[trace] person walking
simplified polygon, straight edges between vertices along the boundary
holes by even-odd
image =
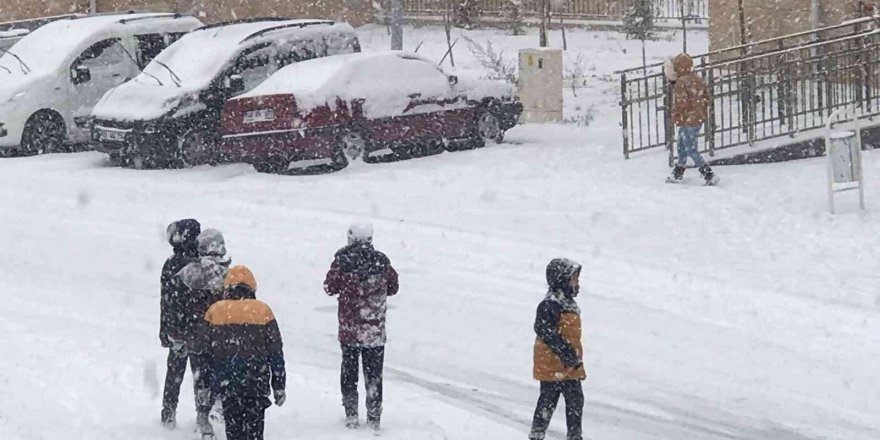
[[[348,244],[336,253],[324,283],[325,292],[331,296],[338,296],[338,337],[342,353],[341,378],[342,403],[345,411],[345,425],[353,430],[359,426],[359,398],[358,393],[359,363],[362,359],[366,393],[367,425],[374,430],[380,430],[383,396],[383,370],[386,339],[386,328],[387,297],[397,294],[399,287],[398,275],[387,256],[373,248],[373,226],[368,223],[356,223],[348,229]]]
[[[199,331],[197,346],[199,350],[210,353],[220,390],[228,440],[263,440],[266,409],[271,406],[270,391],[277,406],[282,406],[286,400],[286,374],[281,333],[276,319],[269,306],[256,299],[257,283],[253,274],[245,265],[230,268],[224,280],[224,299],[214,303],[208,310]]]
[[[540,395],[536,406],[529,440],[543,440],[561,394],[565,398],[567,429],[567,440],[582,440],[582,421],[584,400],[582,382],[587,377],[583,364],[583,351],[581,339],[581,326],[580,311],[575,299],[579,292],[580,264],[567,259],[553,259],[546,268],[546,277],[549,288],[544,300],[538,305],[534,326],[535,336],[533,377],[540,382]]]
[[[709,92],[703,79],[693,71],[694,64],[692,59],[687,53],[681,53],[672,62],[673,68],[671,72],[666,68],[667,78],[674,83],[672,103],[672,118],[674,125],[678,127],[678,138],[677,149],[678,159],[673,169],[672,175],[666,179],[668,183],[677,183],[683,180],[688,158],[692,159],[705,181],[706,185],[716,185],[720,180],[701,156],[698,146],[698,137],[707,116],[707,108],[710,98]]]
[[[229,269],[231,262],[226,250],[225,240],[221,232],[215,229],[205,229],[198,235],[197,242],[198,258],[183,268],[178,274],[182,282],[190,290],[190,301],[189,312],[196,322],[201,322],[207,311],[212,304],[223,299],[223,281]],[[201,411],[197,416],[197,423],[204,437],[213,436],[213,428],[210,423],[211,418],[222,420],[222,410],[219,406],[219,385],[212,370],[212,361],[208,352],[194,352],[189,355],[192,363],[200,366],[200,378],[210,384],[210,395],[201,395],[200,404],[211,407],[212,414],[208,417]]]
[[[160,326],[160,344],[169,350],[163,396],[163,407],[161,413],[161,422],[167,429],[174,429],[176,425],[176,414],[181,384],[183,380],[188,361],[193,372],[193,381],[198,425],[202,433],[209,437],[213,434],[208,415],[212,404],[210,399],[211,377],[205,358],[194,354],[193,345],[196,324],[201,320],[201,316],[193,313],[193,298],[191,289],[186,286],[181,279],[180,272],[183,268],[198,260],[198,250],[197,239],[202,231],[198,221],[193,219],[184,219],[170,224],[167,229],[168,240],[174,252],[164,265],[161,275]]]

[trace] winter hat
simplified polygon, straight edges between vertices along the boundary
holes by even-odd
[[[206,229],[200,233],[197,239],[199,254],[203,256],[214,256],[221,257],[226,255],[225,240],[221,232],[215,229]]]
[[[254,275],[247,267],[240,265],[231,268],[224,279],[223,285],[227,288],[239,285],[245,285],[253,291],[257,291],[257,284]]]
[[[348,231],[348,240],[349,244],[362,243],[372,243],[374,231],[373,225],[368,222],[359,222],[351,225]]]
[[[194,245],[201,231],[201,225],[196,219],[184,219],[171,223],[166,230],[168,240],[172,247],[178,248],[190,245]]]
[[[560,289],[567,292],[572,289],[569,283],[572,277],[580,272],[582,267],[579,263],[563,258],[556,258],[549,263],[546,269],[546,277],[548,285],[552,289]],[[569,292],[573,294],[578,292]]]
[[[681,53],[675,57],[673,63],[675,72],[678,77],[686,75],[693,71],[694,63],[693,59],[686,53]]]

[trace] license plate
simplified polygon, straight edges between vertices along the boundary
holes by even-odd
[[[126,134],[125,132],[120,131],[104,130],[99,130],[100,139],[103,141],[124,142]]]
[[[244,119],[244,123],[270,122],[275,120],[275,113],[273,109],[269,108],[270,109],[263,109],[253,110],[245,112]]]

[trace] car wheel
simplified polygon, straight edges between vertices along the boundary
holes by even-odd
[[[214,141],[211,135],[201,130],[191,129],[182,135],[178,141],[178,149],[182,165],[190,167],[207,164],[210,162],[213,149]]]
[[[363,156],[366,151],[366,142],[361,134],[354,132],[347,132],[340,138],[340,146],[345,157],[349,162],[354,161]]]
[[[500,143],[503,141],[504,133],[502,128],[500,119],[492,113],[487,110],[483,110],[479,115],[476,122],[476,135],[482,143],[484,145],[490,142]]]
[[[254,162],[253,166],[259,173],[278,174],[286,173],[290,165],[290,161],[275,157],[258,162]]]
[[[65,130],[63,122],[49,112],[40,112],[32,116],[26,123],[22,138],[21,145],[22,149],[25,154],[43,154],[61,151],[65,138]]]

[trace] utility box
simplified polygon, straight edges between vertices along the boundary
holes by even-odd
[[[518,93],[523,106],[522,122],[533,123],[563,122],[563,55],[560,49],[522,49],[519,53],[519,68]]]

